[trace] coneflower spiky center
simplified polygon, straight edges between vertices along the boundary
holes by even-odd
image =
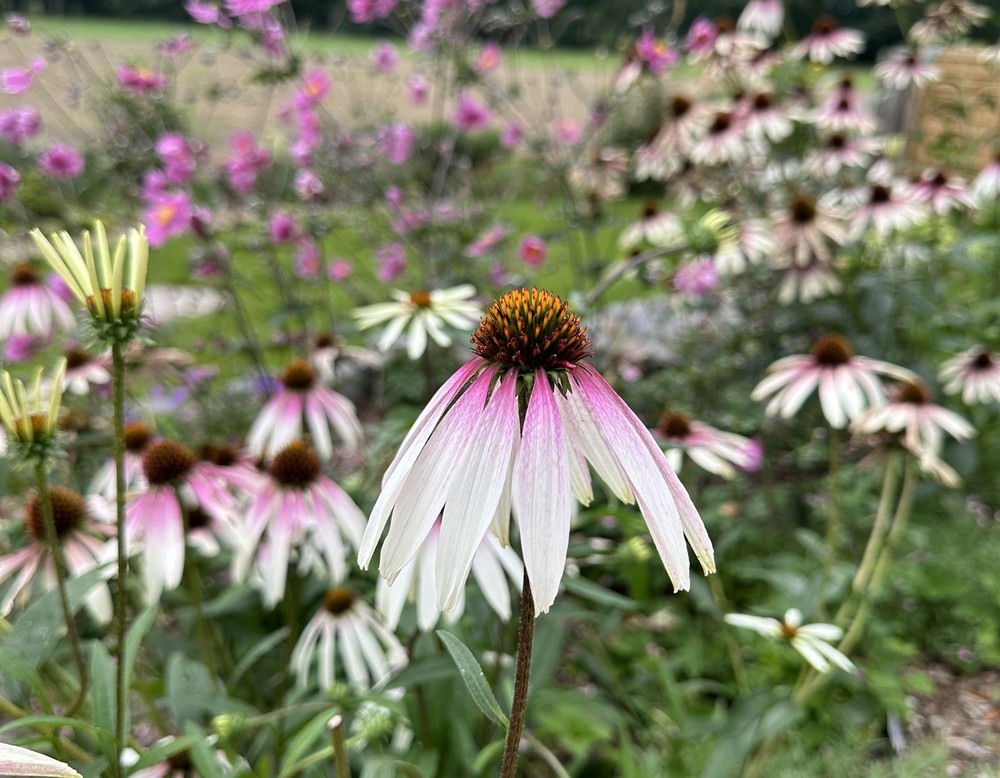
[[[87,516],[86,504],[84,498],[73,490],[58,486],[54,486],[47,489],[52,506],[53,516],[57,539],[62,539],[80,525]],[[33,494],[27,504],[26,526],[31,537],[38,542],[47,542],[43,511],[39,494]]]
[[[82,367],[92,361],[91,355],[84,351],[79,349],[67,349],[64,355],[66,359],[66,367],[67,371]]]
[[[930,403],[931,399],[930,393],[926,386],[920,383],[912,382],[905,382],[899,385],[896,396],[897,402],[919,405]]]
[[[810,353],[818,364],[828,366],[836,366],[848,363],[855,354],[848,340],[842,336],[835,334],[827,334],[820,337],[814,344]]]
[[[133,453],[141,453],[149,443],[153,436],[152,431],[148,426],[140,422],[134,422],[125,425],[124,430],[124,437],[126,450]]]
[[[236,464],[239,460],[238,453],[232,446],[212,444],[208,443],[199,447],[198,452],[198,459],[223,467],[230,467]]]
[[[313,484],[321,474],[321,462],[318,455],[312,447],[301,441],[295,441],[276,454],[270,467],[270,474],[277,482],[286,487],[301,489]]]
[[[675,412],[669,412],[664,414],[661,418],[657,429],[666,437],[673,438],[683,438],[687,436],[691,430],[689,417],[681,413]]]
[[[525,372],[537,370],[560,370],[572,367],[591,355],[589,339],[579,317],[571,312],[568,305],[557,296],[543,290],[522,288],[510,291],[495,301],[485,314],[472,338],[475,353],[487,361]]]
[[[770,95],[766,93],[757,93],[753,99],[753,107],[755,111],[763,112],[771,108],[773,104],[773,102]]]
[[[828,142],[828,146],[832,149],[839,150],[844,148],[847,143],[846,137],[840,133],[832,135]]]
[[[709,131],[710,134],[720,134],[725,132],[731,127],[731,118],[729,112],[718,112],[715,116],[711,127]]]
[[[40,276],[31,263],[23,263],[16,266],[12,271],[10,277],[10,282],[12,286],[38,286],[41,282]]]
[[[990,353],[986,351],[980,351],[972,361],[972,366],[978,370],[987,370],[993,367],[994,363],[994,359]]]
[[[835,19],[828,15],[824,15],[817,19],[812,28],[812,34],[823,36],[828,35],[837,29],[838,25]]]
[[[432,302],[429,292],[422,291],[411,292],[409,296],[411,304],[417,307],[424,308],[428,308],[431,306]]]
[[[336,343],[335,337],[330,333],[320,333],[315,337],[314,344],[315,349],[319,350],[333,347]]]
[[[675,96],[671,102],[670,108],[670,112],[675,119],[680,118],[688,113],[692,107],[692,101],[683,96]],[[998,152],[998,156],[1000,156],[1000,152]]]
[[[642,216],[642,220],[648,220],[658,215],[659,210],[655,202],[647,200],[643,207]]]
[[[809,224],[815,220],[816,214],[816,203],[814,199],[807,195],[796,195],[792,199],[789,205],[789,210],[793,222],[800,225]]]
[[[878,184],[872,187],[870,199],[872,204],[883,204],[891,201],[891,190],[889,186]]]
[[[296,391],[305,392],[312,388],[315,383],[317,377],[316,372],[309,363],[301,359],[295,359],[289,362],[281,376],[281,382],[285,388],[291,391]]]
[[[356,595],[351,589],[344,587],[340,587],[327,591],[323,598],[323,602],[322,607],[328,612],[334,615],[340,615],[350,610],[356,599]]]
[[[168,485],[182,478],[189,472],[196,462],[196,457],[187,447],[178,442],[170,440],[159,440],[150,444],[144,453],[142,462],[144,474],[151,485],[158,486]]]

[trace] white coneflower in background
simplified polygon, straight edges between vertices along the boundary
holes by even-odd
[[[841,245],[847,241],[847,235],[839,211],[833,207],[832,198],[829,194],[818,201],[809,194],[797,193],[790,198],[785,209],[775,219],[775,244],[774,255],[775,263],[785,268],[789,264],[805,267],[811,264],[813,258],[828,262],[832,255],[830,243]]]
[[[740,15],[737,24],[737,29],[744,32],[759,33],[771,39],[777,36],[781,29],[784,18],[784,9],[782,0],[749,0]]]
[[[773,618],[761,617],[742,614],[726,614],[723,619],[732,626],[750,629],[766,637],[787,641],[815,670],[821,673],[828,673],[835,667],[849,673],[853,673],[856,668],[849,658],[830,644],[843,636],[843,630],[835,625],[820,623],[802,625],[802,613],[795,608],[787,610],[781,621]]]
[[[945,361],[940,370],[940,377],[945,382],[944,391],[949,394],[961,393],[963,402],[969,404],[996,401],[1000,402],[1000,358],[994,353],[977,345]]]
[[[839,27],[835,19],[825,14],[815,22],[809,35],[804,38],[792,49],[791,56],[798,58],[806,56],[813,62],[829,65],[835,57],[850,57],[864,51],[864,36],[857,30]]]
[[[406,651],[393,633],[381,623],[379,616],[350,589],[341,587],[327,591],[320,608],[306,626],[291,655],[291,667],[300,686],[307,686],[314,657],[318,658],[318,676],[320,689],[329,690],[337,680],[337,658],[339,654],[348,682],[357,691],[366,691],[384,682],[408,663]]]
[[[628,226],[620,235],[618,241],[618,248],[626,252],[638,249],[645,244],[661,247],[677,242],[682,237],[682,227],[680,219],[673,212],[662,211],[652,202],[647,202],[644,206],[640,218]]]
[[[76,323],[72,311],[64,299],[45,283],[31,263],[23,263],[14,267],[10,274],[10,285],[0,300],[0,341],[14,337],[36,335],[44,339],[51,338],[56,328],[68,331],[73,329]]]
[[[368,329],[382,325],[387,326],[379,337],[377,348],[384,352],[406,331],[406,348],[408,357],[416,361],[426,350],[428,336],[441,347],[448,347],[452,342],[452,337],[445,328],[466,332],[474,328],[481,313],[481,306],[469,301],[476,294],[474,286],[464,284],[452,288],[408,293],[398,290],[392,290],[391,295],[396,302],[374,304],[355,309],[352,315],[357,319],[359,328]]]
[[[895,48],[880,62],[875,67],[875,75],[889,87],[898,90],[907,90],[911,85],[919,88],[938,80],[940,76],[940,70],[917,50],[905,46]]]
[[[727,479],[734,479],[738,470],[751,471],[759,469],[762,459],[762,449],[759,442],[743,436],[723,431],[694,420],[678,412],[665,413],[656,428],[651,430],[653,437],[669,449],[665,452],[670,465],[680,474],[684,455],[707,471]]]

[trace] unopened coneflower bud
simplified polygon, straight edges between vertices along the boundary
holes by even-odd
[[[183,478],[190,470],[196,462],[194,454],[184,445],[172,440],[159,440],[150,444],[144,453],[142,464],[144,473],[150,484],[156,486],[169,485]]]
[[[61,539],[78,527],[87,518],[87,510],[84,498],[73,490],[58,486],[48,488],[48,495],[51,503],[57,539]],[[48,541],[40,495],[36,493],[29,498],[26,509],[26,529],[33,539],[43,543]]]

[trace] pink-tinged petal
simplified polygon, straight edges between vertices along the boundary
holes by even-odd
[[[252,425],[247,437],[247,449],[256,457],[264,457],[267,441],[273,430],[280,415],[283,404],[283,394],[279,393],[266,404]]]
[[[513,471],[517,458],[520,441],[518,436],[514,437],[508,470],[503,491],[490,525],[490,530],[499,541],[502,546],[507,547],[510,543],[509,535],[512,498]]]
[[[388,677],[391,671],[384,652],[365,622],[359,617],[355,622],[356,628],[355,632],[360,650],[365,659],[367,664],[370,669],[373,683],[377,684]]]
[[[824,415],[831,426],[837,429],[842,429],[847,421],[847,417],[841,405],[841,401],[837,387],[837,378],[832,370],[823,370],[819,380],[819,395]]]
[[[501,565],[491,546],[486,545],[490,537],[487,536],[473,558],[471,571],[488,603],[503,621],[509,621],[512,613],[511,608],[510,585]]]
[[[565,565],[572,512],[568,462],[561,420],[551,386],[544,371],[537,371],[524,420],[521,443],[514,469],[513,490],[514,507],[520,529],[522,553],[534,596],[536,615],[548,611],[558,592]]]
[[[515,374],[508,374],[495,389],[481,418],[472,433],[464,460],[460,464],[451,485],[444,508],[436,567],[439,607],[447,612],[455,607],[463,590],[473,557],[495,513],[504,489],[514,438],[518,431],[519,421]]]
[[[10,554],[0,559],[0,581],[1,583],[22,567],[33,554],[38,550],[31,545]]]
[[[354,548],[359,546],[365,527],[366,519],[363,513],[346,492],[331,480],[324,478],[316,485],[316,489],[320,493],[336,519],[340,528],[347,537]]]
[[[347,551],[343,543],[340,532],[334,521],[328,519],[321,514],[315,524],[314,534],[320,545],[330,571],[330,578],[336,583],[341,583],[348,575],[347,557]]]
[[[649,435],[642,423],[630,423],[629,415],[634,416],[609,385],[593,371],[581,369],[574,375],[575,383],[574,392],[578,389],[582,392],[600,429],[604,432],[613,452],[627,476],[665,568],[676,590],[690,588],[690,568],[679,511],[665,478],[665,473],[669,468],[661,451],[657,459],[645,444],[640,430]],[[651,445],[658,450],[650,435]]]
[[[452,402],[476,372],[485,364],[484,360],[476,358],[462,366],[437,392],[407,434],[382,480],[382,491],[372,512],[359,550],[358,562],[362,569],[367,569],[401,489],[416,461],[445,411],[449,409]]]
[[[345,397],[324,387],[320,387],[316,390],[316,396],[325,410],[329,424],[333,426],[334,430],[348,448],[354,450],[360,446],[364,433],[353,403]]]
[[[564,428],[570,448],[582,453],[608,487],[619,499],[628,504],[634,504],[635,497],[627,478],[603,433],[593,417],[591,410],[581,396],[576,391],[571,391],[565,396],[558,394],[556,398]]]
[[[279,409],[279,413],[271,433],[266,452],[267,458],[272,458],[279,452],[293,442],[302,438],[302,430],[304,407],[304,399],[302,393],[294,391],[289,391],[279,395],[282,399]]]
[[[324,612],[321,611],[311,619],[302,633],[292,653],[290,660],[290,665],[298,680],[298,684],[303,687],[306,683],[309,673],[310,662],[316,642],[318,638],[324,622]]]
[[[39,548],[29,547],[26,551],[33,552],[23,557],[24,564],[15,580],[10,586],[4,599],[0,604],[0,615],[7,616],[21,592],[29,585],[34,578],[42,559],[42,555]]]
[[[157,602],[163,589],[170,590],[178,587],[183,575],[185,545],[181,508],[174,493],[168,487],[156,487],[148,493],[150,504],[147,509],[150,513],[145,528],[143,561],[145,570],[146,592],[147,601],[151,603]]]
[[[483,416],[488,389],[495,371],[485,371],[477,377],[471,386],[455,403],[443,419],[413,466],[403,485],[404,498],[396,502],[389,531],[383,544],[380,573],[391,580],[402,566],[411,560],[438,517],[445,503],[450,485],[457,476],[462,459]],[[380,504],[377,500],[373,515],[377,513]]]
[[[775,396],[765,409],[766,415],[773,415],[780,414],[784,418],[791,418],[799,409],[815,388],[819,379],[819,370],[813,370],[801,374],[783,390]]]
[[[68,778],[80,778],[80,774],[68,765],[52,758],[21,747],[0,742],[0,775],[7,776],[39,776],[45,778],[51,777],[58,778],[64,776]]]
[[[435,572],[439,537],[437,532],[432,531],[425,542],[415,563],[419,570],[416,595],[417,623],[420,630],[427,632],[434,628],[440,615],[440,611],[437,605],[437,589]]]
[[[284,511],[279,508],[276,514],[275,520],[270,523],[267,536],[268,542],[267,549],[268,553],[262,569],[264,588],[263,597],[265,605],[270,608],[274,606],[283,596],[286,582],[293,526],[291,522],[282,520]]]
[[[310,394],[305,399],[304,407],[308,428],[311,434],[313,446],[321,459],[328,460],[333,456],[333,447],[329,429],[324,411],[317,397]]]

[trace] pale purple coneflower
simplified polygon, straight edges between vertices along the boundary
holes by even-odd
[[[859,418],[866,408],[881,406],[885,400],[885,395],[879,376],[883,375],[906,381],[914,376],[910,371],[886,362],[856,355],[846,338],[835,334],[827,334],[816,340],[809,354],[794,355],[781,358],[768,367],[768,375],[755,387],[750,398],[759,401],[771,397],[764,412],[769,416],[779,415],[786,419],[795,415],[805,401],[817,389],[823,413],[830,426],[838,429]]]
[[[821,129],[829,132],[867,135],[875,131],[876,123],[870,112],[865,107],[850,77],[846,77],[810,115],[812,122]]]
[[[146,447],[153,439],[153,431],[146,425],[140,422],[132,422],[125,425],[123,434],[125,443],[124,460],[125,487],[127,492],[146,490],[147,484],[143,469],[142,456]],[[114,458],[109,458],[96,472],[90,484],[90,492],[109,500],[114,500],[116,496],[116,466]]]
[[[236,578],[245,578],[255,555],[259,557],[263,600],[268,607],[273,607],[284,595],[290,560],[294,551],[304,550],[307,545],[319,551],[323,571],[332,582],[342,582],[348,575],[347,559],[349,550],[359,547],[365,523],[364,515],[345,491],[322,473],[320,458],[312,447],[300,441],[293,441],[275,455],[269,469],[269,479],[258,488],[246,510],[245,539],[235,561]],[[257,553],[266,535],[266,555]]]
[[[623,503],[638,503],[675,590],[691,585],[685,534],[707,574],[715,570],[712,546],[698,512],[647,429],[601,376],[586,361],[590,342],[579,320],[559,298],[545,291],[520,289],[501,296],[485,315],[472,339],[476,356],[460,368],[436,394],[408,434],[383,479],[383,489],[373,509],[359,555],[360,566],[368,567],[388,523],[389,530],[382,546],[380,573],[392,581],[413,557],[440,515],[442,520],[437,565],[438,607],[448,611],[458,603],[477,548],[489,528],[507,545],[512,508],[519,527],[526,577],[534,591],[535,614],[548,611],[556,596],[565,566],[574,498],[586,505],[592,500],[588,461]]]
[[[286,367],[281,376],[281,386],[276,394],[264,407],[254,422],[248,434],[247,448],[255,457],[270,458],[290,443],[303,437],[303,417],[317,452],[325,459],[332,458],[333,446],[330,431],[331,427],[350,449],[357,449],[363,433],[353,405],[347,398],[320,384],[316,370],[306,360],[294,359]]]
[[[807,57],[813,62],[829,65],[835,57],[850,57],[864,51],[864,37],[860,31],[840,27],[834,18],[825,15],[816,20],[809,35],[802,39],[791,51],[791,56],[797,58]]]
[[[1000,402],[1000,360],[993,352],[977,345],[949,359],[941,367],[939,374],[941,378],[945,382],[944,391],[949,394],[961,393],[963,402],[969,405],[976,403]]]
[[[644,205],[641,217],[627,227],[620,235],[618,239],[618,246],[620,250],[627,252],[641,247],[645,244],[656,246],[667,246],[679,240],[683,234],[682,226],[678,217],[673,213],[659,210],[656,204],[651,201]]]
[[[141,544],[147,603],[158,602],[162,591],[174,589],[180,584],[183,574],[186,542],[185,533],[188,512],[197,508],[216,518],[231,517],[237,509],[237,502],[222,480],[203,463],[198,461],[194,453],[176,441],[161,439],[148,444],[143,455],[143,472],[147,485],[146,490],[131,499],[127,507],[125,541],[130,556]]]
[[[109,384],[112,378],[110,371],[110,352],[95,356],[79,348],[69,348],[65,353],[67,364],[64,380],[65,390],[75,395],[85,395],[89,393],[92,385],[101,386]]]
[[[790,113],[776,103],[773,95],[767,92],[758,92],[751,96],[741,111],[741,115],[745,124],[745,135],[753,141],[760,141],[766,139],[773,143],[777,143],[788,137],[794,129],[794,124]]]
[[[696,142],[691,149],[690,159],[697,164],[709,166],[735,164],[744,160],[754,144],[745,132],[747,126],[746,122],[732,112],[718,111],[711,122],[705,135]]]
[[[870,164],[873,157],[879,150],[879,141],[863,136],[853,136],[838,131],[828,137],[822,146],[809,153],[805,160],[804,171],[817,177],[830,178],[836,177],[844,168],[865,168]]]
[[[339,654],[348,683],[355,691],[366,691],[383,683],[408,663],[406,651],[396,637],[381,621],[379,616],[350,589],[341,587],[327,591],[320,608],[306,626],[292,653],[291,668],[296,675],[298,686],[307,686],[314,658],[318,658],[318,679],[321,690],[329,690],[337,680],[336,659]]]
[[[721,242],[718,248],[713,255],[713,260],[720,275],[736,275],[744,272],[748,264],[757,264],[773,252],[775,244],[773,229],[765,220],[746,218],[736,223],[734,239]]]
[[[944,216],[954,210],[975,209],[976,205],[968,193],[963,180],[950,177],[942,169],[926,171],[919,181],[915,183],[913,193],[915,198],[920,202],[927,203],[932,210],[939,216]]]
[[[930,392],[926,385],[914,376],[895,387],[889,401],[877,407],[871,408],[854,421],[853,429],[861,434],[875,435],[887,433],[898,437],[904,448],[916,457],[921,468],[929,473],[946,486],[956,486],[959,482],[958,474],[939,458],[946,434],[961,442],[972,436],[975,431],[971,424],[956,413],[933,403]]]
[[[404,606],[409,599],[415,600],[417,625],[420,630],[426,632],[434,628],[442,613],[438,605],[436,570],[441,522],[437,522],[428,534],[415,557],[401,569],[396,579],[390,584],[387,579],[380,577],[377,584],[375,598],[376,608],[383,616],[388,627],[394,631],[398,626]],[[520,589],[523,571],[522,563],[513,548],[501,546],[495,536],[487,533],[473,556],[471,572],[488,604],[503,621],[508,621],[512,614],[510,590],[511,583]],[[454,609],[444,615],[448,622],[455,622],[464,612],[464,593]]]
[[[821,259],[812,254],[803,265],[794,264],[787,267],[784,271],[777,292],[778,303],[788,305],[796,301],[807,304],[824,297],[839,294],[844,288],[831,260]]]
[[[911,189],[902,181],[888,183],[875,183],[854,195],[856,209],[852,221],[852,234],[856,237],[860,237],[869,226],[879,238],[885,238],[892,232],[903,229],[917,222],[925,215],[925,211],[915,198]]]
[[[68,331],[73,329],[77,323],[67,302],[48,286],[31,263],[22,263],[13,268],[10,275],[10,286],[0,300],[0,340],[6,340],[13,336],[38,335],[46,339],[51,337],[56,329]]]
[[[693,420],[686,415],[678,412],[668,412],[662,416],[656,428],[651,430],[654,438],[668,449],[665,453],[668,461],[675,472],[680,473],[684,454],[706,471],[727,479],[733,479],[739,470],[747,472],[759,469],[762,458],[762,450],[759,442],[743,436],[723,431],[706,424]]]
[[[78,578],[113,561],[114,550],[107,543],[114,534],[114,525],[94,520],[102,512],[93,497],[88,500],[68,488],[53,486],[48,489],[57,539],[65,559],[70,579]],[[26,508],[25,527],[28,539],[27,546],[0,558],[0,582],[15,577],[0,605],[0,615],[7,617],[16,602],[26,600],[33,582],[38,579],[45,590],[51,590],[57,586],[55,561],[49,544],[39,496],[36,492],[29,498]],[[101,624],[109,622],[112,615],[111,597],[106,581],[95,582],[83,601],[91,615]],[[110,576],[114,572],[109,564],[107,571]]]
[[[1000,199],[1000,148],[996,148],[994,152],[992,159],[978,174],[970,187],[969,192],[980,203]]]
[[[784,19],[784,9],[782,0],[750,0],[746,4],[737,21],[737,30],[752,33],[758,33],[770,39],[775,38],[781,30]]]
[[[647,179],[664,180],[672,176],[681,166],[695,144],[706,132],[712,121],[712,113],[707,104],[695,101],[683,94],[676,94],[667,101],[664,121],[653,138],[636,152],[636,179],[641,180]]]
[[[822,261],[829,261],[831,257],[830,243],[840,245],[846,242],[847,234],[839,213],[834,207],[830,193],[819,200],[808,194],[798,193],[791,197],[785,210],[775,218],[775,262],[780,266],[794,265],[800,267],[811,266],[814,257]]]
[[[885,84],[892,89],[899,90],[905,90],[912,86],[920,88],[940,79],[940,70],[917,50],[906,46],[895,48],[880,62],[875,67],[875,75]]]

